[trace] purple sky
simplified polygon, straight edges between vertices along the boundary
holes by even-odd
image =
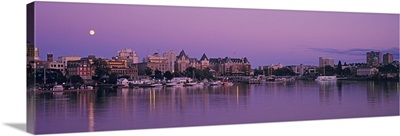
[[[110,58],[117,55],[117,51],[127,48],[135,50],[141,59],[147,54],[157,52],[163,53],[169,50],[173,50],[178,54],[183,48],[190,57],[200,58],[204,52],[209,57],[242,57],[246,56],[254,67],[265,65],[281,63],[285,65],[298,64],[307,64],[318,65],[318,56],[334,58],[336,64],[339,59],[343,62],[365,62],[365,53],[370,50],[392,53],[397,61],[399,54],[399,15],[393,14],[378,14],[356,13],[289,11],[244,9],[202,8],[184,7],[150,6],[91,4],[36,2],[36,30],[35,44],[39,48],[41,60],[45,59],[46,53],[53,53],[55,57],[72,55],[85,56],[92,54],[97,56]],[[93,36],[88,34],[92,28],[97,33]]]

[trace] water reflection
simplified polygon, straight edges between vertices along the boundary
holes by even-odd
[[[327,81],[329,82],[317,82],[319,85],[319,89],[320,101],[321,105],[323,103],[329,104],[329,102],[333,100],[335,94],[334,94],[336,82],[331,82]]]
[[[325,83],[319,84],[314,81],[297,81],[292,83],[284,84],[270,83],[250,85],[246,84],[236,84],[232,86],[206,87],[178,87],[156,88],[121,88],[117,89],[101,88],[94,92],[71,93],[55,94],[51,93],[39,94],[28,94],[28,112],[31,112],[30,116],[36,117],[36,128],[38,133],[44,133],[88,131],[145,128],[216,124],[274,121],[330,118],[368,116],[399,115],[399,100],[398,93],[399,83],[395,82],[340,81],[333,83]]]

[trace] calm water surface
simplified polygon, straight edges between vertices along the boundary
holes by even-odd
[[[101,89],[96,92],[28,95],[28,112],[36,118],[35,133],[54,133],[95,131],[129,129],[206,125],[241,123],[306,120],[313,119],[324,119],[399,115],[399,91],[400,84],[396,82],[352,81],[341,81],[329,84],[320,84],[314,81],[298,81],[288,84],[269,83],[252,85],[242,84],[236,84],[232,86],[208,87],[157,88],[150,88],[107,90]]]

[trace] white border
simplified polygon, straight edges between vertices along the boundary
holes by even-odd
[[[315,121],[308,121],[276,123],[268,123],[237,125],[230,125],[199,127],[191,127],[160,129],[133,130],[121,131],[114,131],[87,133],[72,133],[75,135],[97,135],[101,136],[110,135],[147,135],[151,136],[170,135],[178,136],[193,135],[197,135],[201,136],[208,135],[267,135],[330,135],[334,136],[343,135],[397,135],[400,124],[400,116],[395,117],[383,117],[351,119],[346,119]],[[0,74],[1,84],[0,102],[1,106],[0,115],[0,135],[30,135],[27,133],[16,129],[5,124],[25,123],[26,117],[25,85],[24,87],[25,70],[26,20],[26,3],[32,2],[28,0],[2,0],[0,6],[0,24],[1,62]],[[103,3],[133,4],[156,5],[200,6],[207,7],[230,7],[268,9],[314,10],[321,11],[369,12],[376,13],[393,13],[400,14],[400,9],[398,0],[278,0],[178,0],[96,0],[92,1],[88,0],[62,0],[62,2],[80,2]],[[63,135],[71,135],[69,134],[60,134]]]

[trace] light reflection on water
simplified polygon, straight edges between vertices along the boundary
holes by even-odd
[[[141,88],[135,89],[121,88],[117,90],[101,89],[96,92],[28,95],[28,111],[31,116],[36,116],[36,133],[54,133],[110,130],[167,127],[222,124],[242,123],[320,119],[398,115],[399,111],[399,82],[347,81],[340,81],[333,83],[319,84],[313,81],[297,81],[287,84],[270,83],[250,85],[244,84],[236,84],[232,86],[208,87]]]

